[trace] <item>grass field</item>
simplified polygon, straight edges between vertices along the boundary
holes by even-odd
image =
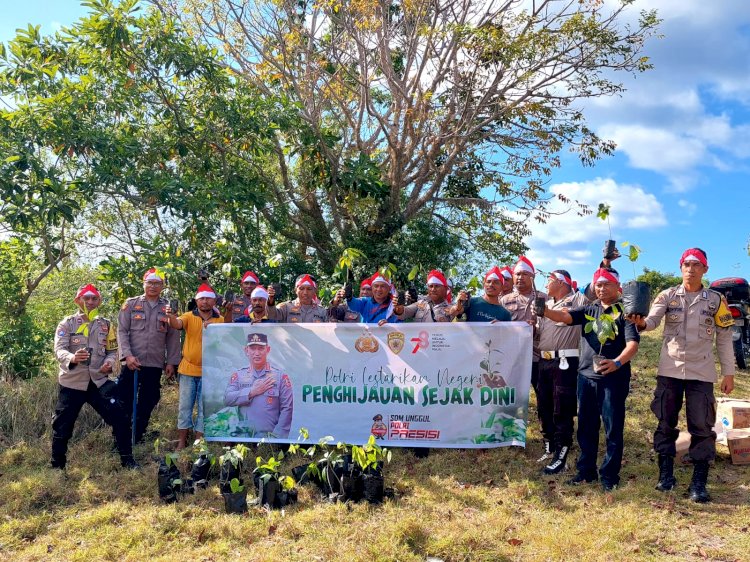
[[[431,557],[447,561],[638,560],[750,560],[750,466],[731,466],[726,447],[721,446],[708,483],[714,502],[697,506],[685,498],[692,467],[677,467],[678,489],[665,495],[654,490],[657,469],[650,443],[655,421],[648,407],[653,386],[659,346],[656,336],[644,335],[634,367],[626,426],[626,448],[621,487],[607,495],[595,484],[573,488],[563,483],[573,470],[556,477],[545,477],[536,459],[542,454],[537,423],[531,423],[528,449],[508,448],[489,450],[435,450],[427,459],[416,459],[409,450],[396,450],[386,473],[386,485],[396,489],[396,498],[378,506],[323,503],[314,488],[302,487],[298,504],[281,512],[252,508],[247,516],[226,516],[215,484],[173,505],[160,504],[156,486],[157,464],[151,460],[151,446],[141,444],[135,453],[144,466],[143,471],[121,471],[116,456],[110,453],[111,436],[108,428],[95,427],[95,417],[85,419],[70,450],[67,475],[47,468],[50,436],[32,437],[48,424],[52,408],[46,405],[34,411],[42,418],[29,421],[36,429],[14,434],[32,436],[14,445],[7,435],[0,443],[0,554],[7,560],[161,560],[199,561],[220,560],[424,560]],[[153,426],[172,439],[176,410],[176,386],[166,387]],[[735,396],[750,397],[747,371],[737,375]],[[49,404],[37,396],[32,402]],[[268,455],[267,445],[258,454]]]

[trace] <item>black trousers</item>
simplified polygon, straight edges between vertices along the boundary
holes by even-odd
[[[679,433],[677,427],[679,413],[682,407],[684,397],[688,430],[691,435],[689,454],[693,461],[710,461],[714,459],[716,451],[715,445],[716,435],[714,428],[716,417],[716,405],[713,383],[694,380],[685,380],[662,376],[657,376],[657,384],[650,408],[659,421],[654,436],[654,449],[657,453],[674,457],[676,453],[675,443]]]
[[[58,400],[53,417],[52,428],[53,432],[52,443],[52,465],[61,468],[65,467],[68,443],[72,435],[75,423],[82,407],[86,403],[90,404],[108,425],[112,426],[119,452],[122,457],[132,456],[132,449],[129,429],[116,396],[116,384],[112,381],[107,381],[99,388],[90,380],[86,391],[73,389],[59,385]]]
[[[159,402],[161,394],[161,381],[162,369],[157,367],[141,367],[138,373],[138,399],[136,411],[136,429],[135,439],[138,443],[145,433],[153,410]],[[123,365],[117,385],[117,392],[128,426],[132,427],[132,419],[134,391],[134,371]]]
[[[532,384],[536,393],[538,414],[544,439],[549,441],[557,448],[564,446],[570,447],[573,443],[574,423],[577,407],[576,391],[579,359],[575,357],[567,357],[568,369],[560,369],[560,359],[541,359],[537,364],[536,377],[532,369]]]

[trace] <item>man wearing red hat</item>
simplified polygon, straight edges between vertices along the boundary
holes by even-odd
[[[185,449],[189,430],[194,429],[196,439],[202,438],[204,431],[202,391],[202,342],[203,330],[212,323],[223,323],[224,320],[215,309],[216,293],[206,282],[199,287],[195,297],[196,303],[196,309],[177,317],[169,307],[167,309],[170,327],[179,330],[185,329],[185,337],[182,353],[183,358],[178,367],[179,379],[178,432],[178,442],[177,449]],[[197,404],[197,416],[194,423],[193,419],[193,411]]]
[[[259,285],[252,291],[250,300],[251,304],[246,310],[244,315],[236,320],[237,323],[274,323],[276,322],[268,317],[268,309],[267,305],[269,297],[268,291],[264,287]]]
[[[511,268],[507,266],[505,266],[499,269],[502,275],[501,279],[502,283],[500,293],[500,297],[510,294],[513,290],[513,272]]]
[[[175,370],[181,359],[179,332],[169,326],[166,312],[169,302],[160,296],[164,286],[164,274],[156,268],[150,268],[143,276],[143,295],[127,299],[119,311],[117,331],[121,361],[124,364],[118,380],[118,394],[125,410],[129,425],[131,424],[132,408],[128,407],[134,400],[134,371],[138,370],[138,392],[136,418],[135,441],[139,442],[143,437],[149,422],[152,411],[160,400],[161,380],[162,370],[170,380],[175,377]]]
[[[372,288],[371,279],[372,278],[368,277],[361,282],[360,287],[359,297],[363,298],[372,297]]]
[[[542,471],[546,474],[557,474],[566,468],[567,457],[573,442],[574,422],[577,406],[576,392],[579,361],[580,328],[554,322],[542,316],[539,320],[539,344],[540,354],[536,390],[538,414],[545,446],[545,454],[541,460],[550,460]],[[549,297],[545,305],[552,310],[567,310],[585,306],[589,301],[583,294],[577,291],[577,285],[566,270],[556,270],[551,272],[546,286]]]
[[[618,486],[624,448],[625,403],[628,395],[631,372],[630,360],[637,354],[640,338],[634,324],[625,320],[620,301],[620,286],[618,273],[612,268],[598,268],[594,274],[592,282],[598,300],[588,305],[567,311],[545,308],[544,315],[555,322],[581,326],[583,343],[579,364],[577,385],[578,409],[578,427],[577,436],[580,452],[577,462],[577,473],[568,483],[574,485],[601,480],[602,489],[608,493]],[[606,339],[602,345],[595,330],[586,332],[584,328],[591,318],[597,319],[606,314],[614,320],[614,339]],[[603,423],[606,442],[605,455],[597,474],[597,460],[600,428]]]
[[[314,323],[327,322],[328,316],[327,309],[319,305],[317,295],[317,284],[314,278],[308,274],[301,274],[295,281],[295,287],[296,299],[268,307],[268,317],[272,320],[281,323],[287,322],[292,323]]]
[[[662,291],[656,298],[646,318],[635,315],[630,316],[640,331],[653,330],[665,319],[665,324],[656,387],[651,408],[659,421],[654,436],[654,450],[658,453],[659,477],[656,489],[664,492],[672,490],[677,484],[673,471],[676,440],[678,436],[678,418],[684,400],[686,408],[687,427],[691,435],[689,453],[694,469],[689,491],[690,500],[701,503],[711,501],[706,487],[709,465],[716,453],[714,428],[716,413],[714,386],[717,376],[713,353],[714,339],[721,367],[721,391],[729,395],[733,391],[735,367],[733,353],[732,330],[733,320],[720,293],[703,287],[702,280],[709,268],[706,253],[699,248],[690,248],[684,252],[680,260],[682,284]]]
[[[251,305],[251,296],[253,291],[259,285],[259,278],[253,271],[246,271],[243,275],[240,282],[242,293],[236,296],[232,302],[227,304],[226,312],[224,318],[224,322],[237,322],[238,319],[245,315],[247,310]]]
[[[332,301],[333,307],[344,306],[347,310],[360,313],[362,323],[373,323],[378,324],[399,322],[393,311],[392,297],[395,292],[389,277],[377,271],[370,279],[372,290],[372,297],[366,297],[354,298],[347,302],[344,296],[344,289],[339,290]]]
[[[536,272],[531,260],[521,255],[513,270],[513,280],[514,286],[512,292],[500,298],[500,302],[511,314],[512,320],[526,322],[532,326],[533,334],[531,384],[539,401],[539,362],[540,358],[539,339],[539,327],[540,321],[537,317],[534,306],[535,299],[540,298],[546,301],[547,295],[543,292],[536,290],[534,282]],[[540,420],[548,413],[537,410]],[[547,441],[545,447],[545,456],[549,446]]]
[[[393,310],[400,320],[413,318],[415,322],[451,322],[454,317],[450,312],[452,308],[449,283],[444,274],[438,270],[433,270],[428,273],[426,281],[427,287],[427,298],[420,298],[417,302],[406,306],[397,304],[397,296],[392,296]]]
[[[101,295],[94,285],[88,284],[78,290],[75,299],[79,312],[64,319],[57,326],[54,343],[55,355],[59,365],[59,393],[52,424],[52,444],[51,467],[65,469],[68,443],[78,416],[84,404],[89,403],[105,422],[112,426],[123,468],[140,468],[133,458],[130,432],[125,415],[116,397],[116,383],[108,378],[117,358],[117,343],[110,321],[97,315],[97,309],[101,302]]]
[[[483,286],[485,292],[482,296],[469,298],[467,291],[460,291],[457,302],[451,310],[451,315],[458,316],[465,315],[468,322],[480,322],[511,321],[510,312],[500,304],[500,300],[504,279],[502,271],[498,266],[493,266],[485,275]]]

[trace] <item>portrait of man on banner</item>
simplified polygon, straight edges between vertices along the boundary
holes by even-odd
[[[244,349],[245,354],[250,363],[248,367],[241,368],[232,374],[224,394],[224,405],[237,407],[241,425],[257,436],[267,435],[278,438],[287,438],[290,432],[293,410],[293,390],[289,376],[280,369],[273,366],[268,360],[271,349],[267,335],[263,333],[250,333],[247,337],[247,343]]]

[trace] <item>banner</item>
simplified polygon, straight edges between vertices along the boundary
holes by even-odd
[[[296,442],[301,428],[308,430],[310,443],[327,436],[346,443],[363,444],[373,434],[384,446],[404,446],[482,448],[514,445],[525,446],[531,363],[532,328],[524,322],[478,323],[408,323],[377,325],[341,323],[299,324],[210,324],[203,332],[203,397],[206,440],[213,441],[245,441]]]

